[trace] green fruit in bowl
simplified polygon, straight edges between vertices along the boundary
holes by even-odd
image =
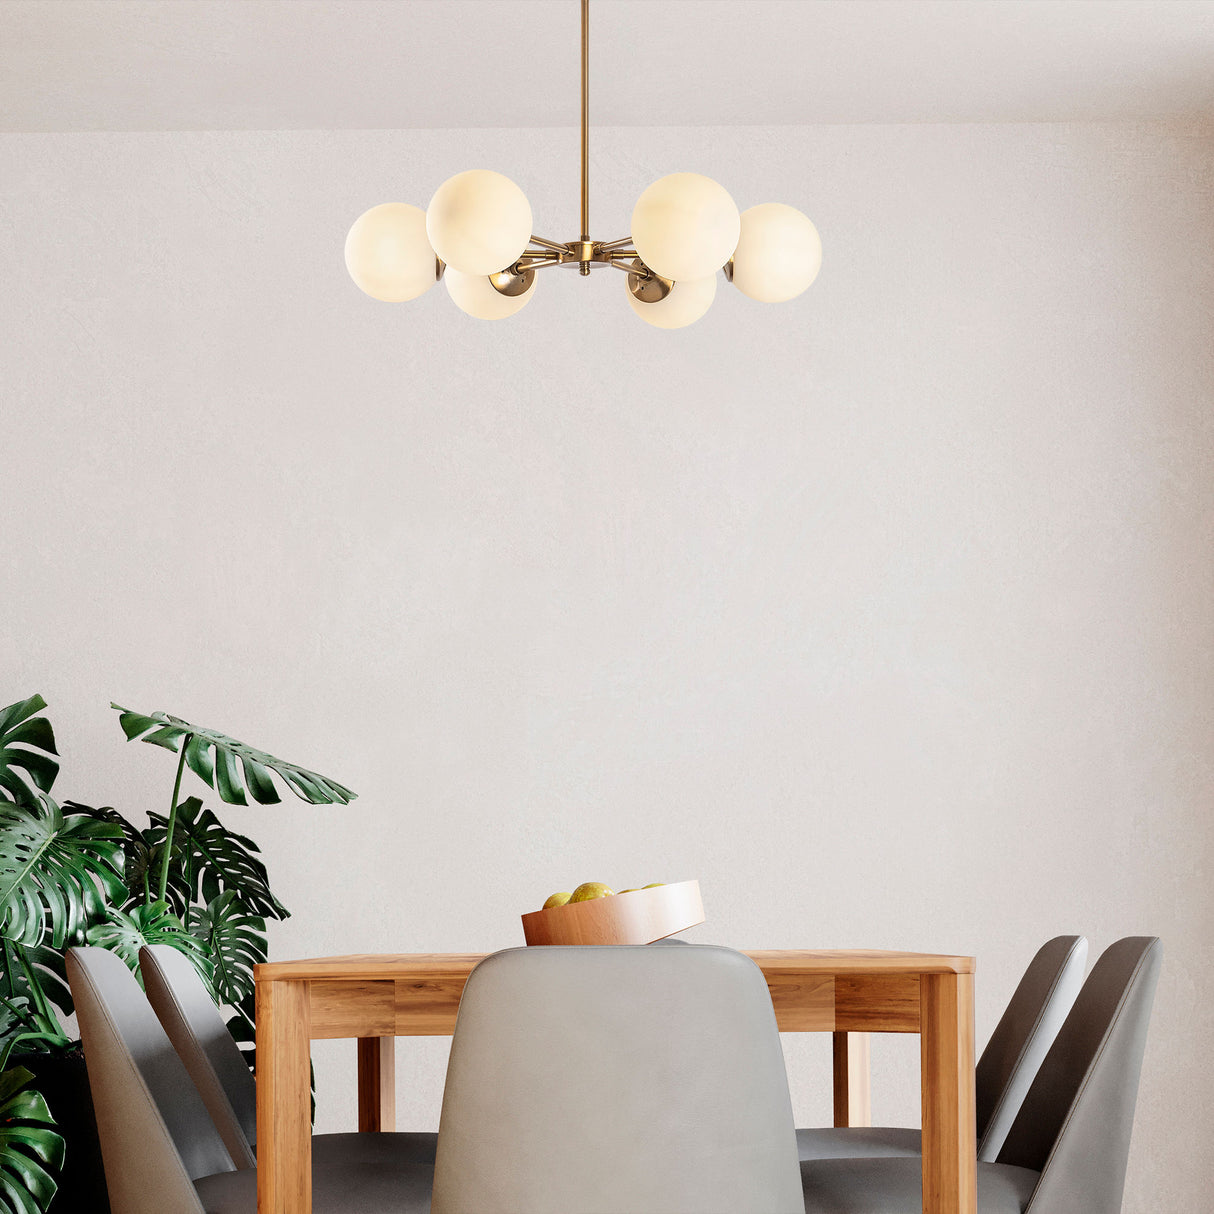
[[[663,887],[665,883],[652,883],[641,888],[648,889]]]
[[[569,903],[578,903],[615,895],[615,891],[605,884],[598,882],[586,882],[576,888],[569,899]]]
[[[556,907],[562,906],[568,903],[572,897],[572,893],[563,891],[552,894],[544,903],[542,909],[546,910]]]
[[[633,892],[638,892],[637,888],[631,887],[630,888],[618,891],[617,892],[617,896],[624,893]]]

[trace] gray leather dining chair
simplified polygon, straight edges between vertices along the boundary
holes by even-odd
[[[463,991],[449,1060],[435,1168],[433,1214],[599,1214],[611,1210],[637,1214],[792,1214],[803,1209],[794,1131],[782,1051],[767,985],[754,962],[727,948],[681,944],[659,949],[646,946],[549,947],[511,950],[491,955],[473,970]]]
[[[978,1061],[975,1074],[978,1160],[995,1161],[1033,1079],[1082,987],[1089,945],[1083,936],[1059,936],[1042,945],[1028,966]],[[921,1149],[920,1130],[894,1127],[798,1128],[797,1134],[800,1159],[855,1157],[919,1156]]]
[[[256,1214],[256,1169],[237,1170],[195,1087],[129,969],[115,954],[100,948],[71,948],[67,954],[67,972],[76,1011],[96,1117],[112,1214]],[[313,1214],[422,1214],[428,1211],[433,1172],[429,1164],[355,1160],[313,1166]]]
[[[256,1166],[256,1081],[225,1025],[222,1016],[192,964],[177,950],[161,945],[140,949],[140,970],[147,998],[169,1039],[194,1082],[213,1121],[239,1169]],[[334,1163],[419,1162],[434,1163],[437,1133],[349,1133],[314,1134],[312,1141],[313,1159],[324,1167]]]
[[[1155,937],[1127,937],[1110,946],[1097,961],[1033,1081],[995,1162],[977,1164],[978,1214],[1116,1214],[1121,1209],[1131,1132],[1148,1026],[1162,958],[1162,943]],[[809,1159],[801,1164],[805,1214],[917,1214],[921,1209],[921,1162],[918,1157]]]

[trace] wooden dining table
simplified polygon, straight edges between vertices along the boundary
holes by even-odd
[[[389,954],[332,957],[256,965],[258,1214],[311,1214],[310,1041],[339,1038],[357,1038],[359,1130],[389,1131],[395,1128],[395,1037],[452,1035],[461,993],[470,972],[485,954]],[[868,1124],[868,1032],[918,1033],[921,1045],[923,1211],[927,1214],[976,1214],[976,1155],[974,1069],[973,957],[874,950],[763,950],[746,953],[760,966],[768,985],[780,1031],[833,1033],[834,1124]]]

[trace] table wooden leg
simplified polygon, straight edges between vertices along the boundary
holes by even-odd
[[[868,1033],[833,1032],[834,1125],[838,1127],[871,1126],[870,1049],[870,1038]]]
[[[922,974],[920,1007],[921,1027],[922,1144],[923,1208],[925,1214],[976,1214],[976,1154],[973,977],[969,974]]]
[[[371,1037],[358,1039],[358,1127],[360,1132],[393,1132],[395,1128],[395,1037]]]
[[[302,981],[279,980],[256,983],[258,1214],[311,1214],[310,1023],[308,984]]]

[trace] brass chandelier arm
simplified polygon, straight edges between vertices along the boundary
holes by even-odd
[[[515,274],[556,265],[578,264],[579,268],[593,264],[612,265],[644,278],[651,273],[643,264],[639,270],[636,263],[639,259],[630,236],[607,242],[576,240],[562,243],[543,237],[532,235],[530,245],[508,269]]]
[[[562,254],[568,251],[566,244],[533,234],[530,238],[530,243],[540,246],[545,249]]]
[[[611,265],[616,257],[637,257],[636,249],[632,247],[632,237],[625,236],[612,240],[551,240],[545,236],[533,236],[514,264],[534,268],[549,265],[566,265],[570,262],[596,262],[603,266]]]
[[[516,273],[523,273],[529,270],[535,270],[563,264],[561,258],[549,256],[541,258],[521,258],[509,268],[507,272]]]

